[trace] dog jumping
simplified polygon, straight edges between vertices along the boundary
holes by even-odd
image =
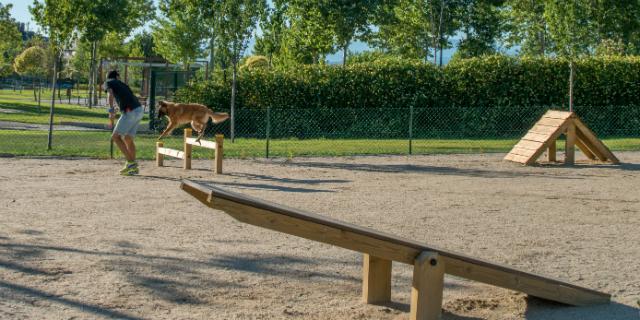
[[[190,123],[194,131],[198,132],[197,143],[203,137],[209,120],[210,119],[216,124],[223,122],[229,118],[228,113],[220,112],[214,112],[205,106],[200,104],[190,104],[176,103],[165,101],[160,101],[158,104],[158,120],[166,116],[169,120],[167,128],[162,133],[157,140],[159,140],[168,135],[178,126],[183,124]]]

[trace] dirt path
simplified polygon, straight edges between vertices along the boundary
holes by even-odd
[[[637,190],[640,183],[640,165],[560,167],[524,167],[500,161],[500,155],[449,155],[445,156],[324,158],[295,159],[291,162],[254,160],[225,160],[225,175],[217,176],[206,170],[210,162],[194,161],[194,171],[184,171],[173,161],[174,168],[155,168],[153,162],[143,162],[140,177],[120,177],[116,173],[121,164],[117,161],[0,158],[0,319],[408,319],[411,267],[394,263],[392,304],[385,306],[364,305],[360,300],[361,254],[242,224],[204,207],[178,189],[179,179],[188,177],[277,202],[530,271],[547,275],[613,294],[615,300],[609,305],[584,308],[567,307],[524,296],[520,294],[452,277],[446,277],[444,319],[639,319],[640,290],[640,201]],[[640,163],[640,153],[620,153],[619,158],[628,163]]]

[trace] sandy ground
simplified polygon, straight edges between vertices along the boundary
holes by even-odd
[[[613,302],[608,305],[579,308],[552,303],[507,290],[447,276],[443,319],[640,319],[637,302],[640,297],[640,153],[619,153],[623,166],[525,167],[501,161],[501,155],[464,155],[395,157],[311,158],[284,160],[225,160],[225,174],[217,176],[206,170],[211,163],[197,160],[192,171],[183,171],[177,162],[167,162],[175,167],[156,168],[152,162],[144,162],[139,177],[118,177],[119,161],[0,158],[0,319],[408,319],[412,267],[394,263],[392,304],[383,306],[367,305],[361,302],[361,254],[240,223],[222,213],[204,207],[178,188],[180,178],[191,178],[280,203],[538,273],[544,274],[613,294]]]

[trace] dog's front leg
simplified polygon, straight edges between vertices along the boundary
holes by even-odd
[[[168,135],[175,129],[176,126],[177,125],[170,121],[167,127],[158,138],[157,140],[160,140]]]

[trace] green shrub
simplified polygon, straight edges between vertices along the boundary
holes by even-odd
[[[237,108],[238,126],[245,135],[258,136],[264,132],[267,107],[271,107],[272,135],[280,137],[369,137],[374,136],[403,137],[408,136],[409,107],[414,105],[413,136],[430,137],[492,137],[521,135],[547,108],[568,109],[568,62],[561,59],[537,58],[517,58],[502,56],[487,57],[457,60],[442,68],[416,61],[405,62],[392,59],[381,59],[374,63],[357,63],[346,66],[303,66],[293,69],[263,69],[245,70],[239,75]],[[607,135],[638,134],[640,118],[640,59],[636,57],[599,57],[576,60],[575,97],[576,112],[600,134]],[[228,78],[226,83],[220,80],[194,84],[179,91],[176,98],[181,101],[202,103],[219,110],[227,110],[230,103],[230,84]]]

